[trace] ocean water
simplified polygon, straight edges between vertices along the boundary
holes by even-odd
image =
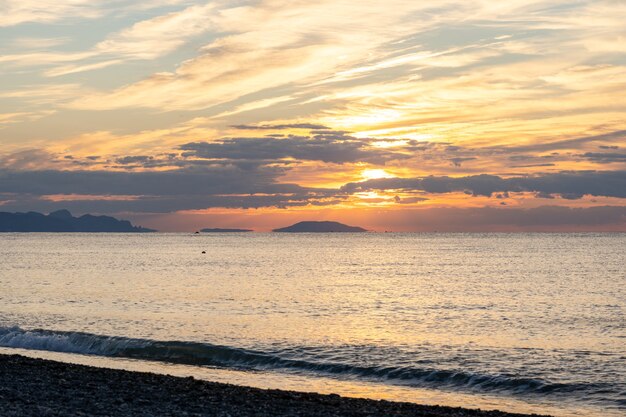
[[[547,412],[561,416],[625,415],[626,404],[626,234],[290,234],[252,233],[240,234],[0,234],[0,346],[3,352],[18,351],[60,352],[80,362],[86,358],[118,360],[135,369],[155,370],[160,366],[175,373],[205,375],[218,380],[283,388],[327,391],[403,400],[425,401],[519,411]]]

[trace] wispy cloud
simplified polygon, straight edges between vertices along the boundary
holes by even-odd
[[[102,15],[98,8],[97,1],[85,0],[60,0],[56,1],[48,0],[4,0],[0,6],[0,26],[12,26],[28,22],[46,23],[58,21],[65,18],[95,18]]]
[[[18,66],[51,65],[66,62],[76,62],[76,64],[52,68],[44,72],[45,76],[53,77],[97,69],[116,64],[122,63],[124,59],[144,60],[157,58],[173,51],[191,38],[207,31],[212,28],[211,16],[215,6],[212,2],[205,5],[193,5],[178,11],[140,21],[125,29],[110,35],[106,39],[99,42],[89,50],[78,52],[58,52],[18,53],[0,57],[0,62],[11,63]],[[36,48],[38,49],[60,45],[59,39],[37,39],[19,38],[14,43],[14,47]],[[78,2],[66,5],[69,11],[79,7],[93,10],[94,18],[105,12],[93,4],[97,2]],[[65,10],[62,8],[49,17],[62,19]]]
[[[225,8],[215,12],[213,20],[216,30],[230,34],[206,45],[199,56],[183,63],[175,72],[155,74],[151,77],[113,92],[78,100],[74,103],[75,107],[100,109],[135,106],[177,108],[201,108],[239,98],[243,92],[248,94],[272,87],[291,83],[311,81],[331,75],[335,70],[363,58],[375,46],[410,32],[410,28],[398,25],[408,14],[428,8],[424,6],[409,6],[409,10],[401,10],[390,5],[370,3],[366,7],[348,1],[298,2],[266,1],[256,5]],[[178,95],[165,97],[163,92],[175,89]],[[368,24],[372,18],[380,22],[375,28]],[[205,94],[198,94],[200,88]]]
[[[113,60],[103,61],[90,64],[80,65],[70,65],[55,67],[51,69],[44,72],[45,75],[51,77],[55,77],[87,71],[105,68],[110,66],[119,64],[124,61],[120,59],[115,59]]]
[[[47,110],[49,111],[33,112],[28,112],[6,113],[0,113],[0,130],[3,125],[15,123],[19,123],[29,121],[33,121],[43,117],[45,117],[55,113],[55,110]]]
[[[146,0],[137,5],[134,1],[126,0],[112,0],[108,1],[100,0],[4,0],[0,5],[0,26],[13,26],[25,23],[52,23],[68,19],[74,20],[85,19],[94,19],[110,13],[117,9],[145,10],[153,8],[188,2],[184,0]]]
[[[67,43],[71,40],[66,37],[41,38],[35,37],[22,37],[11,40],[11,46],[16,49],[30,49],[43,50],[62,45]]]

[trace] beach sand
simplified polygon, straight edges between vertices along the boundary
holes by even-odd
[[[428,406],[406,403],[341,397],[337,395],[326,395],[288,391],[260,389],[164,375],[108,369],[29,358],[18,355],[0,355],[0,413],[3,417],[26,416],[240,416],[371,416],[478,417],[508,417],[529,415],[434,406]]]

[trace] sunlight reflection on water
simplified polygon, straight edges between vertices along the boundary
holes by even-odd
[[[624,337],[626,234],[353,234],[293,235],[256,233],[243,235],[129,234],[4,234],[0,240],[0,287],[0,326],[87,333],[165,341],[201,342],[263,352],[281,360],[303,361],[304,366],[262,373],[262,383],[327,392],[324,385],[351,395],[407,399],[412,396],[431,403],[426,397],[448,404],[468,403],[474,397],[479,405],[489,395],[522,411],[522,404],[558,402],[566,410],[623,405],[626,379]],[[222,370],[210,372],[237,383],[260,377],[257,373]],[[427,373],[433,369],[444,375],[432,381],[420,376],[410,388],[402,378]],[[330,364],[340,365],[348,371],[333,373]]]

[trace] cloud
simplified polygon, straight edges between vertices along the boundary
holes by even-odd
[[[128,156],[117,158],[115,161],[116,163],[124,165],[150,162],[154,160],[154,157],[150,156],[142,155],[138,155],[140,156]]]
[[[626,130],[619,130],[597,135],[582,136],[564,140],[541,142],[529,145],[513,146],[509,146],[504,149],[498,148],[494,148],[504,150],[508,152],[517,152],[521,153],[526,152],[542,152],[567,149],[577,149],[579,146],[590,143],[599,142],[626,141]]]
[[[216,7],[212,2],[204,5],[194,5],[178,11],[141,21],[97,44],[94,50],[99,54],[110,55],[135,59],[152,59],[175,50],[189,39],[209,30],[213,25],[211,18]]]
[[[45,76],[54,77],[76,73],[86,71],[105,68],[114,65],[120,64],[125,61],[119,59],[115,59],[95,63],[91,64],[79,65],[67,65],[55,67],[44,72]]]
[[[583,157],[595,162],[600,163],[612,163],[619,162],[623,163],[626,162],[626,153],[604,153],[592,152],[588,152],[582,155]]]
[[[32,85],[22,86],[19,88],[6,91],[0,91],[0,98],[9,99],[15,99],[21,102],[25,102],[33,106],[42,107],[46,110],[38,110],[41,111],[58,111],[58,106],[63,103],[71,100],[78,95],[87,91],[87,89],[79,84],[73,83],[66,83],[64,84]],[[0,56],[0,61],[3,59]]]
[[[15,48],[20,49],[47,49],[68,43],[70,39],[66,37],[20,37],[22,38],[13,39],[11,43]]]
[[[20,66],[68,64],[49,68],[42,73],[48,77],[55,77],[119,65],[130,60],[143,60],[154,59],[174,51],[192,38],[209,30],[212,25],[211,18],[215,5],[210,3],[205,5],[194,5],[181,10],[134,23],[132,26],[110,35],[89,50],[81,52],[39,52],[19,53],[0,57],[0,62],[5,62]],[[55,38],[49,39],[17,39],[15,46],[24,45],[28,47],[45,45],[54,46]],[[91,2],[76,1],[75,8],[84,3],[79,9],[91,10],[95,15],[104,14],[105,10],[97,7]]]
[[[537,163],[537,164],[517,165],[510,166],[513,168],[524,168],[543,167],[549,167],[556,166],[556,164],[552,163]]]
[[[266,168],[250,172],[233,167],[206,167],[201,169],[142,172],[84,171],[60,171],[54,170],[20,171],[0,170],[0,193],[19,193],[39,195],[54,194],[81,194],[146,195],[174,195],[223,194],[242,193],[246,194],[284,192],[299,190],[297,185],[274,184],[275,179],[282,171],[275,168]]]
[[[251,125],[260,120],[273,124],[265,107],[272,102],[272,117],[279,113],[282,120],[307,118],[315,123],[358,132],[362,136],[390,137],[396,128],[407,138],[429,135],[435,140],[530,145],[551,140],[548,135],[558,130],[565,136],[591,128],[611,129],[623,119],[623,64],[604,49],[613,48],[623,30],[605,1],[547,8],[545,2],[509,1],[497,8],[487,2],[472,5],[458,0],[440,0],[436,6],[426,2],[323,0],[316,2],[265,0],[233,2],[203,2],[191,6],[186,2],[149,13],[139,13],[136,8],[146,3],[175,4],[180,2],[94,1],[90,7],[117,25],[95,25],[94,45],[83,50],[28,53],[3,59],[21,59],[30,73],[35,65],[54,65],[42,71],[49,76],[70,75],[99,68],[103,71],[82,76],[83,88],[72,90],[72,99],[54,102],[60,106],[68,105],[72,110],[101,110],[134,108],[137,112],[209,110],[208,114],[226,125]],[[588,50],[579,41],[594,37],[594,45],[603,41],[596,39],[600,26],[608,47]],[[148,65],[136,66],[133,59],[155,59]],[[234,119],[233,112],[247,111],[251,113]],[[27,7],[37,7],[36,2],[25,0]],[[78,3],[65,1],[58,8]],[[565,0],[549,3],[563,6]],[[124,70],[111,67],[123,63]],[[116,26],[114,33],[102,32]]]
[[[150,212],[168,212],[182,210],[204,209],[210,207],[245,208],[297,206],[310,204],[321,205],[335,204],[343,197],[334,190],[301,187],[295,184],[278,183],[277,178],[284,172],[279,168],[257,166],[247,169],[231,165],[218,165],[163,171],[128,172],[69,170],[28,170],[0,169],[0,200],[6,199],[3,205],[4,209],[25,210],[66,206],[79,211],[114,212],[123,211]],[[32,155],[29,160],[14,161],[14,165],[33,167],[37,162],[37,155]],[[141,162],[150,158],[121,158],[121,162]],[[107,199],[102,196],[127,196],[132,198]],[[54,200],[46,197],[51,195],[57,196]],[[65,200],[59,196],[72,196]]]
[[[46,196],[15,195],[5,194],[7,201],[3,202],[3,195],[0,193],[0,206],[3,211],[28,211],[35,210],[47,212],[65,208],[73,212],[84,213],[117,213],[122,212],[145,213],[169,213],[190,210],[204,210],[208,208],[237,209],[280,208],[307,206],[330,206],[339,204],[342,200],[338,198],[330,198],[325,196],[303,192],[301,193],[275,194],[224,195],[190,195],[178,196],[162,195],[134,196],[109,198],[109,195],[85,195],[80,198],[75,195],[70,195],[67,199],[60,195],[53,198]]]
[[[27,22],[48,23],[67,18],[96,18],[102,14],[95,5],[98,2],[90,0],[4,0],[0,5],[0,26],[12,26]]]
[[[342,187],[342,191],[349,193],[379,190],[393,190],[424,191],[430,193],[466,192],[478,196],[489,196],[498,192],[535,192],[550,195],[560,195],[565,198],[573,199],[580,198],[585,195],[626,198],[626,171],[584,171],[580,172],[565,172],[532,176],[505,178],[498,176],[485,174],[455,178],[445,176],[439,177],[431,176],[419,178],[392,178],[378,179],[346,184]]]
[[[302,88],[333,75],[337,71],[367,57],[380,45],[416,30],[434,25],[435,21],[430,13],[431,6],[397,0],[382,5],[376,2],[356,3],[346,0],[323,0],[316,2],[287,2],[279,0],[266,0],[261,2],[223,3],[210,16],[212,31],[216,39],[207,43],[196,57],[186,60],[173,71],[157,72],[142,80],[110,91],[79,98],[72,104],[72,108],[107,109],[134,107],[165,108],[169,110],[202,109],[274,88],[285,86]],[[407,16],[421,14],[431,19],[412,19],[408,26]],[[175,96],[165,92],[176,91]]]
[[[3,124],[4,125],[16,123],[20,123],[26,121],[33,121],[50,115],[56,112],[53,110],[46,110],[48,111],[28,112],[4,113],[0,113],[0,130]]]
[[[394,195],[394,202],[398,204],[412,204],[421,202],[426,201],[428,201],[428,199],[423,197],[406,197],[402,198],[396,195],[395,197]]]
[[[37,149],[28,149],[5,155],[0,155],[0,171],[5,170],[24,171],[29,170],[40,169],[43,167],[49,167],[54,156],[45,150]],[[2,179],[2,175],[0,173],[0,179]]]
[[[240,130],[274,130],[297,129],[305,129],[320,130],[331,129],[323,125],[308,123],[295,123],[293,124],[276,124],[254,125],[248,125],[244,124],[240,125],[234,125],[230,127]]]
[[[378,164],[383,164],[388,161],[408,158],[406,154],[394,151],[377,149],[370,146],[371,139],[359,139],[351,136],[332,134],[326,135],[304,136],[291,136],[284,138],[267,137],[253,138],[227,138],[211,142],[198,142],[188,143],[180,146],[181,150],[185,151],[183,155],[209,159],[248,160],[262,160],[270,162],[287,159],[292,159],[296,161],[319,161],[339,164],[361,162],[368,162]]]
[[[40,23],[47,24],[65,20],[94,19],[110,13],[112,7],[145,10],[166,5],[173,5],[183,0],[148,0],[142,1],[139,7],[133,1],[123,0],[108,1],[104,0],[3,0],[0,4],[0,26],[13,26],[25,23]]]
[[[450,160],[453,164],[454,166],[459,167],[461,166],[463,162],[465,162],[474,160],[478,159],[475,157],[459,157],[455,158],[451,158]]]
[[[164,213],[212,208],[242,209],[272,207],[341,207],[357,194],[372,191],[397,191],[407,196],[391,198],[401,207],[384,215],[389,227],[396,226],[402,230],[445,230],[456,231],[479,230],[555,230],[560,228],[611,227],[624,224],[626,207],[596,207],[585,209],[561,207],[542,207],[534,209],[496,208],[416,210],[403,208],[427,200],[421,193],[443,193],[464,191],[476,195],[492,195],[502,200],[510,197],[509,192],[536,192],[538,197],[551,197],[557,194],[571,199],[584,195],[626,197],[626,171],[562,173],[528,177],[506,178],[490,175],[481,175],[464,177],[384,178],[348,184],[340,189],[306,187],[279,181],[285,171],[277,166],[252,165],[246,169],[228,160],[218,165],[212,159],[207,166],[194,165],[196,161],[181,169],[161,171],[103,171],[33,170],[52,155],[33,151],[1,161],[6,168],[0,169],[0,204],[3,210],[11,211],[37,210],[48,211],[65,208],[78,212],[113,213],[123,212],[146,213]],[[168,156],[135,155],[117,158],[116,163],[123,165],[129,164],[148,165]],[[77,161],[72,157],[62,159],[70,163]],[[91,159],[100,160],[96,154]]]

